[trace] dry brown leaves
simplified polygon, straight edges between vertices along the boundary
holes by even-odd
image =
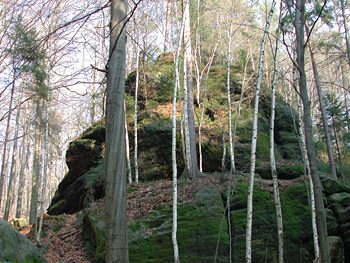
[[[48,263],[56,263],[60,262],[65,263],[87,263],[91,262],[84,251],[83,244],[82,225],[78,226],[76,223],[76,215],[66,215],[62,216],[45,216],[44,225],[45,237],[41,239],[41,244],[43,247],[47,247],[47,251],[44,255]],[[28,237],[33,240],[34,239],[33,235],[29,232]],[[28,228],[23,230],[23,234],[28,233]]]

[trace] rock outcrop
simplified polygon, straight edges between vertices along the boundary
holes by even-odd
[[[0,220],[0,262],[23,263],[45,263],[46,261],[38,248],[30,241],[16,230],[8,223],[6,221]]]
[[[100,198],[104,195],[103,182],[104,167],[102,163],[104,143],[105,129],[102,123],[97,123],[88,129],[77,139],[71,142],[66,153],[66,162],[69,170],[59,185],[53,198],[50,206],[47,211],[51,215],[56,215],[64,213],[74,213],[80,210],[84,207],[84,203],[89,202],[93,199]]]

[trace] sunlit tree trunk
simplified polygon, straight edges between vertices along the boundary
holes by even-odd
[[[136,76],[135,91],[135,95],[134,114],[134,156],[135,176],[135,181],[137,184],[139,180],[138,165],[138,100],[139,80],[139,65],[140,55],[139,57],[140,51],[139,47],[137,44],[136,65]]]
[[[126,115],[126,104],[124,100],[124,104],[125,120],[125,134],[126,152],[126,161],[127,165],[128,179],[129,184],[133,183],[132,182],[132,173],[131,169],[130,152],[129,138],[128,133],[128,125]]]
[[[176,120],[177,106],[176,108],[177,99],[178,85],[180,81],[179,70],[179,63],[180,51],[182,43],[184,28],[185,20],[185,16],[183,16],[183,20],[181,26],[179,38],[175,56],[175,71],[174,90],[172,110],[172,159],[173,181],[173,216],[172,235],[172,239],[174,259],[174,263],[180,263],[179,252],[177,237],[177,227],[178,229],[177,220],[177,191],[178,193],[177,184],[177,171],[176,148],[176,137],[177,129]]]
[[[189,0],[183,0],[184,12],[184,52],[184,103],[185,107],[184,111],[185,119],[185,134],[186,156],[188,170],[190,178],[196,178],[199,174],[197,159],[196,141],[195,122],[194,118],[193,97],[192,65],[192,53],[191,42],[190,19]]]
[[[259,61],[258,73],[258,77],[256,85],[256,90],[254,111],[253,122],[252,140],[251,153],[251,163],[249,184],[248,188],[247,207],[247,215],[246,238],[246,263],[252,263],[252,248],[251,244],[252,238],[252,230],[253,208],[253,199],[254,179],[255,175],[256,153],[257,136],[258,128],[258,122],[259,106],[260,92],[261,84],[263,76],[263,71],[265,55],[265,49],[266,41],[274,10],[276,4],[275,0],[272,3],[267,20],[264,30],[260,48]]]
[[[232,113],[231,92],[231,74],[232,54],[231,50],[232,40],[232,34],[233,36],[232,28],[233,26],[231,21],[228,36],[228,43],[227,64],[227,93],[228,113],[228,126],[229,130],[230,160],[230,173],[232,174],[235,170],[235,165],[233,147],[233,143],[232,122]]]
[[[125,129],[124,98],[125,88],[126,32],[124,26],[125,20],[127,13],[127,0],[112,0],[111,5],[110,40],[110,47],[107,80],[106,109],[106,152],[105,156],[106,168],[106,182],[105,186],[106,190],[105,206],[106,230],[106,257],[105,259],[107,263],[125,263],[129,262],[128,252],[127,229],[126,206],[126,184]]]

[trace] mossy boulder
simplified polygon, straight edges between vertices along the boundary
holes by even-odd
[[[344,192],[346,192],[350,193],[350,189],[337,179],[333,178],[329,175],[324,175],[320,176],[322,183],[324,191],[324,194],[327,196],[337,193]]]
[[[312,262],[313,249],[312,242],[312,237],[311,216],[304,184],[297,183],[290,186],[285,190],[281,192],[281,200],[284,226],[285,258],[285,262]],[[253,202],[253,229],[252,238],[253,262],[278,262],[277,257],[277,235],[275,207],[272,194],[264,190],[257,184],[254,189]],[[232,244],[233,248],[234,262],[245,262],[245,242],[246,220],[247,213],[246,204],[248,185],[244,182],[240,182],[234,188],[233,195],[230,202],[231,207]]]
[[[43,263],[47,261],[45,259],[38,248],[30,241],[26,237],[22,235],[16,230],[8,223],[0,219],[0,262],[25,263]]]
[[[63,189],[59,187],[48,209],[48,214],[53,215],[57,215],[65,213],[71,214],[81,210],[89,205],[89,203],[104,196],[104,173],[105,171],[103,161],[100,161],[97,166],[93,168],[81,176],[71,184],[67,187]]]
[[[301,164],[297,163],[294,163],[286,164],[282,162],[278,162],[276,163],[277,167],[277,174],[279,179],[290,180],[297,178],[304,175],[304,168]],[[270,163],[266,162],[257,162],[256,172],[261,178],[266,179],[272,179],[271,168],[271,167]]]
[[[228,262],[228,248],[229,244],[227,223],[224,214],[224,204],[220,192],[212,188],[208,187],[199,190],[195,195],[193,204],[180,204],[178,207],[178,235],[177,235],[182,262],[213,262],[216,253],[216,262]],[[169,262],[173,261],[173,249],[171,237],[172,225],[172,210],[170,206],[166,206],[156,210],[142,218],[134,220],[129,223],[129,229],[128,233],[130,262],[139,263],[144,263]],[[96,262],[104,262],[105,245],[103,216],[88,212],[84,221],[84,233],[85,237],[94,248],[94,258]]]
[[[338,204],[339,205],[348,206],[350,203],[350,193],[344,192],[339,192],[341,193],[336,193],[329,196],[327,198],[328,203],[332,205]]]
[[[105,128],[103,122],[101,121],[96,123],[83,132],[81,136],[70,143],[66,153],[66,162],[69,170],[59,185],[48,209],[48,213],[51,215],[56,215],[64,213],[74,213],[80,210],[84,207],[84,203],[91,201],[90,199],[100,198],[104,195],[103,178],[104,180],[103,155],[105,136]]]

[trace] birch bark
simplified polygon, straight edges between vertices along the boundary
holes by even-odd
[[[254,108],[253,125],[252,138],[251,155],[251,159],[250,176],[248,189],[247,206],[247,215],[246,238],[246,263],[252,263],[252,249],[251,245],[252,237],[252,230],[253,208],[253,199],[254,179],[255,175],[256,153],[257,138],[258,126],[258,120],[260,92],[261,84],[263,76],[263,71],[265,55],[265,49],[266,41],[272,18],[274,10],[276,4],[275,0],[272,3],[264,30],[260,48],[259,60],[258,73],[258,77],[256,87],[255,104]]]

